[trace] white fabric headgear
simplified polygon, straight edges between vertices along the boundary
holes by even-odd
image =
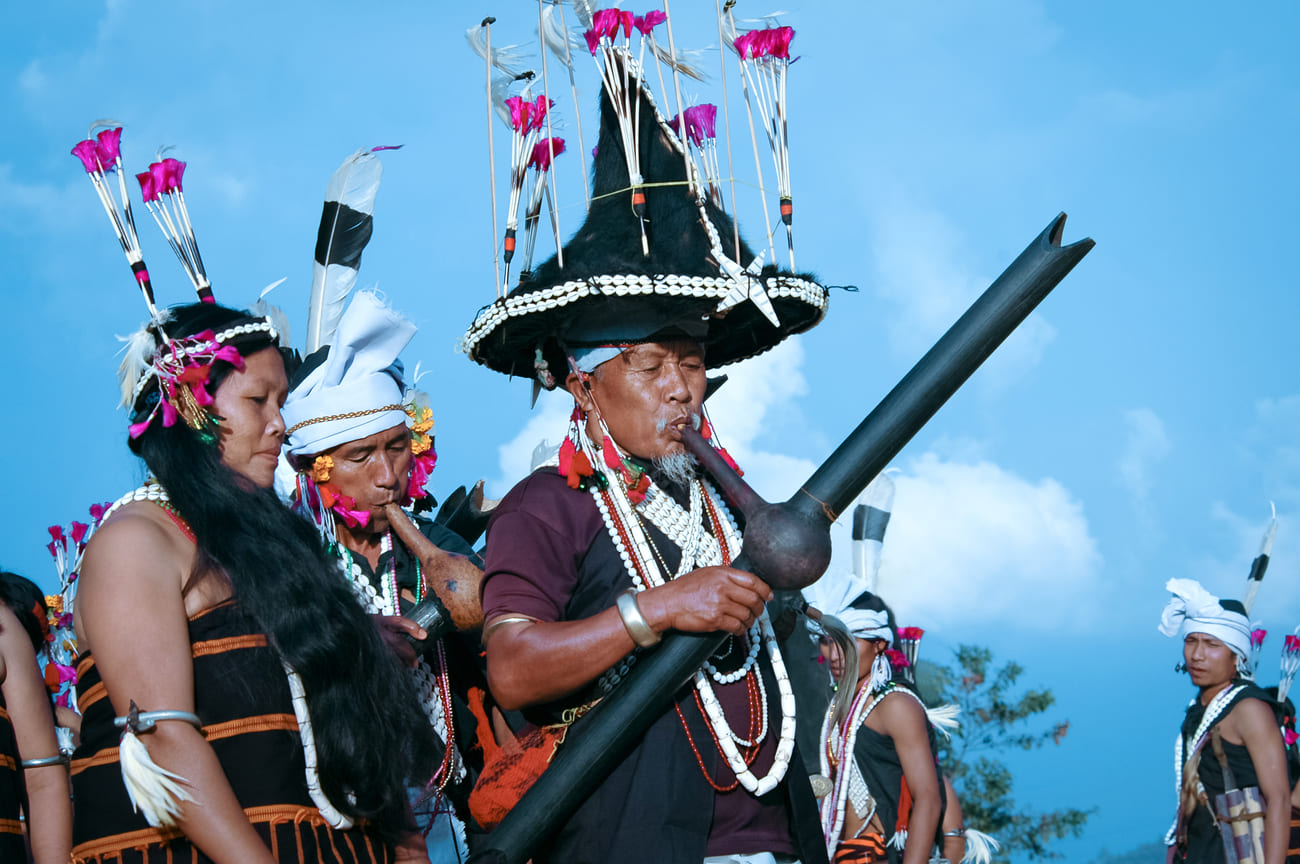
[[[403,370],[398,356],[416,334],[416,327],[371,292],[358,292],[342,316],[325,362],[316,368],[290,393],[282,410],[287,432],[286,451],[294,456],[315,454],[405,423]]]
[[[837,618],[855,638],[868,639],[881,639],[892,643],[893,636],[888,626],[888,617],[886,612],[852,608],[852,603],[868,591],[866,581],[851,571],[843,575],[827,574],[802,591],[805,600],[824,614]],[[821,636],[821,628],[810,618],[808,627],[816,635]]]
[[[1218,598],[1211,594],[1195,580],[1174,578],[1167,582],[1166,589],[1174,594],[1162,614],[1159,631],[1166,636],[1183,638],[1192,633],[1202,633],[1222,641],[1244,660],[1249,658],[1251,651],[1251,625],[1246,616],[1240,613],[1224,609]]]

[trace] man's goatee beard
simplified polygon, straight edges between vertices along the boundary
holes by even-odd
[[[673,485],[686,488],[699,474],[699,464],[693,455],[685,452],[676,452],[657,457],[652,460],[652,464],[664,480]]]

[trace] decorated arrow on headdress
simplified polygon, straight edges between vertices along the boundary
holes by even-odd
[[[1252,562],[1251,568],[1247,580],[1247,585],[1243,602],[1248,617],[1251,611],[1268,565],[1277,526],[1275,503],[1269,502],[1272,509],[1272,517],[1262,539],[1259,553]]]
[[[376,147],[371,149],[362,148],[347,158],[332,176],[327,187],[315,251],[312,286],[309,304],[305,353],[310,354],[331,342],[345,308],[348,295],[355,285],[362,252],[372,235],[374,203],[384,168],[375,153],[392,147]]]
[[[854,572],[866,583],[866,589],[878,594],[878,576],[882,554],[883,540],[891,515],[895,489],[893,481],[887,474],[882,472],[873,479],[862,496],[862,502],[855,508],[852,534],[853,544]]]

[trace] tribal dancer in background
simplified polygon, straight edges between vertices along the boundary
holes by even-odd
[[[930,860],[932,850],[944,841],[941,820],[945,806],[945,787],[935,759],[935,723],[953,727],[950,711],[929,713],[912,687],[895,679],[895,665],[901,670],[908,662],[892,647],[898,639],[886,605],[875,595],[862,589],[866,582],[854,574],[844,578],[826,576],[803,591],[810,604],[821,613],[822,649],[837,687],[823,725],[822,772],[831,782],[821,806],[822,826],[829,855],[837,862],[921,864]]]
[[[1173,595],[1161,616],[1160,633],[1183,640],[1183,664],[1199,692],[1188,707],[1175,748],[1179,813],[1165,840],[1173,849],[1173,861],[1214,864],[1250,861],[1254,864],[1281,864],[1288,857],[1291,789],[1281,722],[1283,718],[1276,702],[1253,682],[1253,657],[1264,632],[1253,629],[1242,601],[1217,598],[1192,579],[1170,579],[1166,587]],[[1240,815],[1235,812],[1219,814],[1220,806],[1233,806],[1232,793],[1244,797],[1246,812],[1264,810],[1257,818],[1224,823],[1223,818]],[[1244,840],[1239,845],[1234,839],[1231,858],[1223,831]]]

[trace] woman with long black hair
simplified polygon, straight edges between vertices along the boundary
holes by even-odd
[[[358,862],[424,859],[423,842],[410,831],[406,788],[432,774],[437,750],[406,677],[328,558],[315,530],[283,506],[271,486],[285,430],[279,412],[288,388],[273,322],[209,303],[178,307],[131,339],[120,377],[132,422],[130,447],[148,465],[150,480],[112,507],[85,550],[74,614],[80,647],[78,701],[83,713],[82,742],[73,759],[76,861]]]

